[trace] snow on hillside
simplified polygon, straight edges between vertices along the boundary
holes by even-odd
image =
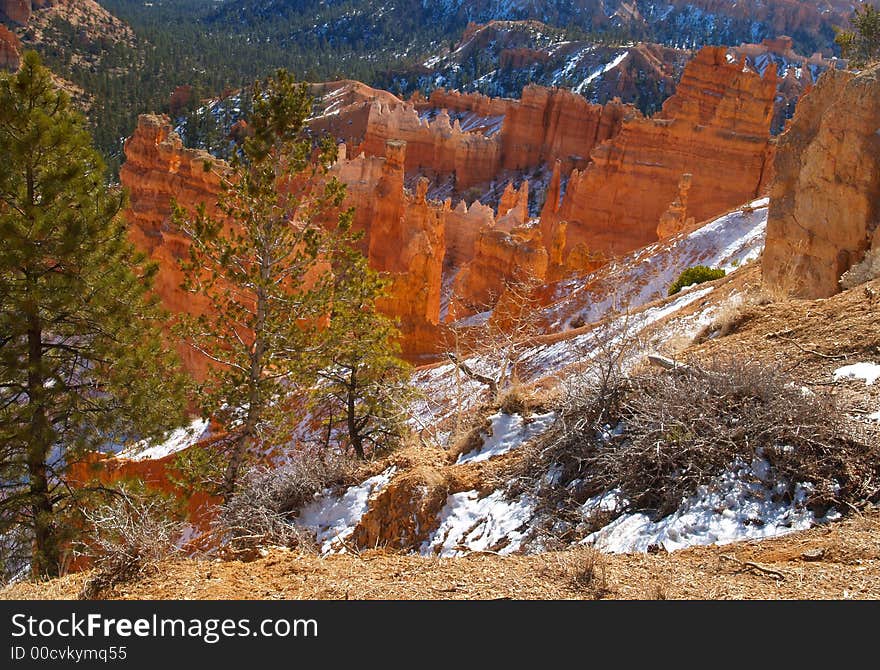
[[[498,413],[490,417],[490,428],[488,434],[482,434],[483,444],[477,449],[460,455],[455,463],[459,464],[480,462],[507,453],[547,430],[555,419],[555,414],[551,412],[526,419],[518,414],[511,415],[503,413]]]
[[[646,552],[652,547],[661,547],[669,551],[695,546],[718,544],[722,545],[741,540],[769,538],[809,528],[816,520],[811,512],[803,506],[808,490],[803,484],[797,487],[793,503],[774,501],[774,492],[784,492],[784,484],[767,480],[768,463],[757,458],[753,464],[738,463],[708,486],[702,486],[673,513],[654,522],[649,515],[641,512],[622,515],[582,541],[608,553]],[[586,517],[599,507],[608,512],[608,506],[602,507],[607,499],[607,493],[585,502],[582,509]],[[612,509],[622,501],[612,503]]]
[[[496,491],[482,499],[478,491],[472,490],[448,496],[446,504],[440,513],[440,525],[422,545],[419,552],[427,555],[436,554],[442,557],[458,556],[475,551],[496,551],[503,555],[512,553],[520,549],[526,536],[525,527],[534,515],[535,502],[527,496],[522,496],[515,500],[507,500],[502,491]]]
[[[190,425],[172,431],[162,442],[154,443],[147,441],[140,441],[118,453],[119,457],[137,461],[159,459],[188,448],[210,436],[209,420],[199,418],[191,421]]]
[[[360,520],[369,508],[369,499],[376,495],[389,483],[397,469],[392,467],[379,474],[366,480],[359,485],[349,487],[342,495],[334,495],[331,491],[326,491],[310,504],[301,510],[297,524],[315,531],[323,553],[335,551],[345,551],[344,542],[354,531]]]
[[[592,323],[602,318],[612,310],[632,310],[666,295],[669,287],[684,269],[698,264],[723,269],[728,272],[756,258],[763,248],[769,199],[763,198],[711,221],[696,230],[679,234],[667,240],[657,242],[616,260],[592,274],[562,283],[557,291],[558,299],[547,312],[552,329],[562,329],[573,321]]]

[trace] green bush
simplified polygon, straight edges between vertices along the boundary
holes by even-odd
[[[692,285],[714,280],[725,276],[726,272],[721,269],[715,269],[701,265],[697,265],[689,268],[684,271],[669,288],[668,295],[673,295],[681,291],[682,288]]]

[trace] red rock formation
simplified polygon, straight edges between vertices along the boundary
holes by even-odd
[[[493,227],[495,218],[492,208],[475,201],[469,206],[462,199],[454,209],[448,209],[444,215],[446,247],[444,262],[444,270],[446,274],[452,275],[474,258],[477,239],[482,230]]]
[[[661,217],[657,227],[657,236],[660,240],[673,236],[694,223],[694,217],[687,217],[688,194],[691,186],[693,174],[686,173],[681,176],[678,186],[678,195]]]
[[[524,225],[528,220],[529,185],[528,180],[524,180],[519,189],[514,188],[513,181],[509,182],[500,199],[497,214],[496,228],[509,231],[516,227]]]
[[[632,116],[625,120],[618,136],[595,147],[590,157],[592,162],[583,170],[572,172],[562,204],[554,217],[568,221],[568,250],[584,243],[591,254],[618,255],[657,240],[657,222],[678,193],[678,180],[683,173],[694,174],[688,204],[691,216],[700,221],[755,197],[760,190],[770,149],[769,128],[776,86],[775,69],[771,68],[763,78],[727,61],[724,48],[707,47],[688,65],[675,95],[665,102],[662,112],[649,119]]]
[[[494,99],[478,94],[461,94],[440,89],[432,93],[428,102],[386,104],[381,101],[370,102],[363,142],[358,149],[369,155],[382,156],[387,140],[399,139],[407,142],[407,170],[433,174],[456,174],[455,186],[459,192],[472,186],[491,182],[502,169],[522,170],[560,159],[565,169],[585,165],[593,146],[618,134],[624,117],[638,113],[633,107],[614,102],[601,106],[589,104],[583,97],[566,90],[527,85],[520,100]],[[449,114],[467,115],[468,131],[462,131],[460,122]],[[494,133],[501,118],[501,132]]]
[[[218,213],[215,206],[220,187],[221,173],[227,167],[204,151],[185,149],[179,137],[172,132],[170,121],[166,116],[140,115],[135,133],[124,144],[126,160],[120,171],[120,181],[129,190],[130,204],[126,214],[129,226],[129,235],[134,244],[160,264],[154,289],[165,307],[173,313],[204,313],[208,302],[179,288],[183,278],[178,262],[187,255],[189,244],[184,235],[170,224],[171,202],[174,198],[183,206],[191,209],[203,202],[212,214]],[[203,377],[207,367],[207,360],[186,344],[180,342],[177,348],[186,368],[199,378]]]
[[[536,63],[545,63],[550,60],[550,56],[547,52],[533,49],[526,47],[514,47],[516,48],[504,49],[499,53],[499,67],[502,69],[519,69],[526,68]]]
[[[2,0],[0,3],[0,18],[5,18],[12,22],[22,25],[26,25],[31,15],[32,11],[31,0]]]
[[[524,88],[519,104],[511,106],[505,118],[501,133],[502,152],[501,167],[518,170],[561,159],[566,170],[585,165],[594,146],[613,137],[619,132],[624,118],[638,113],[633,107],[614,102],[601,106],[589,104],[583,97],[564,89],[551,89],[531,85]]]
[[[516,106],[516,101],[502,98],[494,98],[478,93],[461,93],[457,91],[447,91],[441,87],[432,91],[428,100],[418,103],[418,109],[447,109],[451,111],[470,112],[483,117],[505,116],[512,106]]]
[[[430,203],[426,200],[428,180],[420,180],[416,194],[405,194],[404,183],[407,144],[401,141],[388,141],[384,160],[360,157],[351,162],[340,156],[339,167],[340,179],[349,185],[346,205],[355,207],[357,225],[368,232],[368,256],[371,267],[389,274],[392,279],[391,295],[379,304],[383,311],[399,320],[403,337],[402,346],[405,354],[412,356],[430,351],[435,347],[440,309],[440,293],[445,243],[444,213],[450,206]],[[344,176],[353,170],[368,178],[364,181],[350,182]]]
[[[404,352],[412,356],[431,350],[436,340],[439,317],[446,217],[451,211],[448,205],[427,202],[425,181],[414,195],[406,193],[403,186],[406,144],[391,142],[385,158],[361,156],[350,161],[342,150],[332,173],[349,186],[345,206],[356,207],[356,225],[368,233],[365,245],[371,265],[392,277],[391,296],[380,305],[387,314],[400,320]],[[179,137],[172,133],[169,118],[145,115],[140,117],[136,133],[125,143],[126,161],[120,172],[121,181],[130,191],[130,206],[127,213],[132,241],[161,265],[154,288],[170,312],[200,313],[207,308],[207,302],[182,290],[178,261],[186,255],[188,243],[184,235],[170,224],[171,198],[190,210],[203,201],[213,215],[220,186],[220,176],[227,166],[204,152],[184,148]],[[188,369],[198,376],[204,376],[206,361],[189,347],[181,343],[179,350]]]
[[[462,268],[455,280],[449,311],[449,321],[484,311],[495,306],[501,298],[509,282],[525,283],[540,282],[546,279],[549,266],[549,257],[538,228],[524,226],[508,232],[492,227],[480,231],[475,242],[474,259]]]
[[[491,180],[497,172],[500,146],[497,140],[479,133],[463,132],[458,120],[452,121],[446,110],[441,110],[433,120],[422,119],[412,104],[405,103],[389,106],[377,101],[371,104],[364,141],[359,149],[369,155],[382,156],[389,140],[399,140],[407,142],[406,170],[456,175],[456,188],[462,189]]]
[[[17,36],[2,25],[0,25],[0,70],[17,71],[20,65],[21,44]]]
[[[832,70],[823,74],[816,86],[802,98],[790,128],[779,138],[768,218],[765,249],[762,258],[764,282],[769,288],[808,298],[827,297],[839,291],[838,281],[843,273],[862,260],[867,250],[880,248],[880,87],[880,65],[859,74]]]

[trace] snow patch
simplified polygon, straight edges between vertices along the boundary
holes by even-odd
[[[297,524],[315,531],[323,553],[345,552],[343,543],[354,531],[363,516],[369,510],[369,500],[380,492],[390,481],[397,468],[392,466],[380,474],[370,478],[358,485],[349,487],[341,496],[334,496],[329,490],[325,490],[318,498],[301,510]]]
[[[867,362],[861,362],[837,368],[834,373],[834,379],[839,380],[849,378],[865,380],[866,385],[870,385],[880,378],[880,365]]]
[[[137,443],[119,452],[118,456],[124,458],[136,461],[160,459],[189,448],[210,435],[209,420],[199,418],[192,421],[189,426],[177,429],[171,432],[163,442],[157,444],[153,444],[145,440]]]
[[[673,513],[657,521],[643,513],[624,514],[581,541],[607,553],[646,552],[651,546],[661,546],[669,552],[691,546],[722,545],[742,540],[770,538],[809,528],[815,521],[814,515],[803,506],[810,485],[797,484],[794,503],[773,502],[774,488],[781,492],[781,486],[765,480],[769,466],[763,459],[756,459],[752,464],[736,463],[733,468],[710,484],[702,486]],[[614,490],[587,501],[581,508],[586,517],[595,510],[614,510],[624,502]]]
[[[520,446],[529,440],[543,433],[552,425],[556,415],[552,412],[534,416],[527,420],[517,414],[512,415],[501,413],[490,416],[491,424],[489,435],[485,436],[481,448],[459,456],[455,464],[474,463],[484,461],[496,456],[506,453]]]
[[[535,503],[530,497],[524,495],[514,500],[507,500],[501,490],[481,499],[477,490],[451,494],[440,514],[440,526],[422,545],[420,550],[423,555],[438,555],[442,557],[460,556],[473,551],[496,551],[503,556],[517,551],[521,548],[527,532],[525,527],[534,515]]]

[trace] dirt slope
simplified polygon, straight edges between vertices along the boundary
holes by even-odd
[[[169,561],[137,582],[120,587],[111,597],[124,599],[592,599],[597,597],[623,599],[880,599],[880,512],[873,512],[778,539],[719,547],[696,548],[670,554],[599,555],[592,580],[583,578],[589,550],[579,549],[535,555],[502,557],[483,554],[451,559],[430,558],[371,550],[358,555],[336,555],[326,558],[273,549],[265,557],[252,562]],[[48,583],[23,583],[0,591],[0,599],[74,599],[86,575],[79,573]]]

